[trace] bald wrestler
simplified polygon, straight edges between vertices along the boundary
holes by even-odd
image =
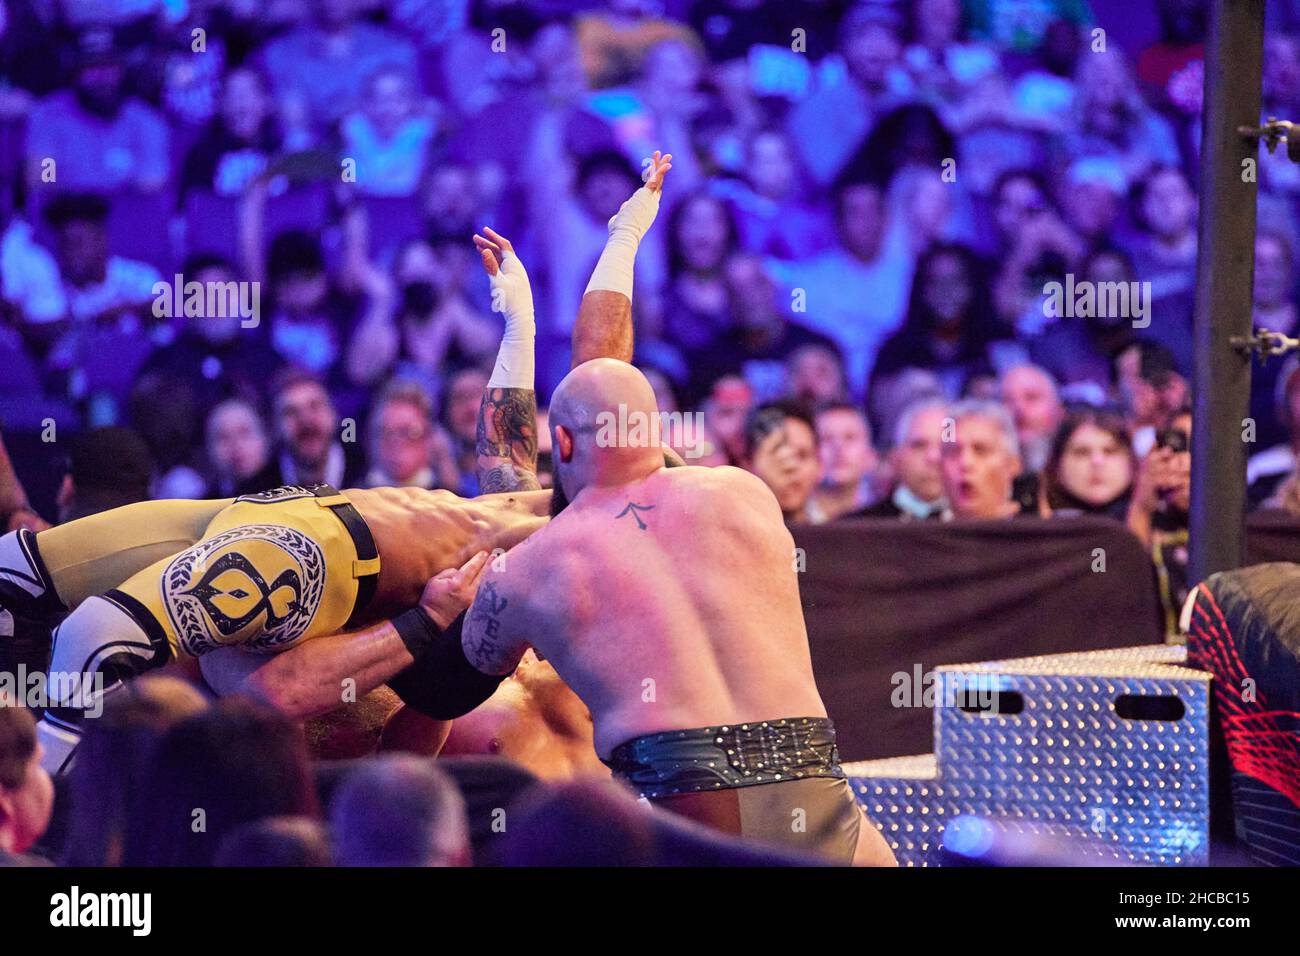
[[[558,386],[550,406],[556,488],[552,522],[517,547],[502,566],[487,568],[463,625],[462,647],[469,665],[486,676],[510,673],[531,644],[591,709],[596,750],[613,771],[651,801],[718,829],[824,854],[842,862],[893,864],[892,854],[855,801],[838,761],[834,731],[816,687],[793,563],[794,544],[772,492],[757,478],[736,468],[666,467],[657,434],[643,440],[611,433],[610,422],[658,421],[654,392],[643,374],[625,362],[598,358],[578,366]]]

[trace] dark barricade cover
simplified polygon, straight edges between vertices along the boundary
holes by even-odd
[[[846,762],[931,752],[933,711],[923,696],[934,668],[941,665],[1159,643],[1163,640],[1154,571],[1140,543],[1121,524],[1102,518],[1029,519],[942,523],[859,520],[793,529],[806,567],[799,580],[818,686],[837,729],[841,756]]]

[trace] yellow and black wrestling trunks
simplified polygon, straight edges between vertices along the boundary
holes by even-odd
[[[605,762],[615,774],[650,802],[727,832],[827,856],[843,863],[852,862],[864,818],[840,765],[833,723],[827,718],[795,717],[739,724],[654,733],[634,738],[616,747]]]
[[[217,501],[159,501],[118,509],[40,535],[40,555],[62,600],[70,605],[96,593],[119,605],[142,625],[156,645],[164,638],[172,653],[199,655],[220,646],[238,645],[249,651],[275,653],[304,640],[344,630],[375,593],[380,563],[374,540],[361,515],[345,496],[327,485],[281,487],[261,493]],[[113,574],[169,548],[168,554],[104,588]],[[68,531],[66,544],[57,531]]]

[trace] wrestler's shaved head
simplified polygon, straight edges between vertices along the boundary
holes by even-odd
[[[550,405],[549,422],[553,437],[553,456],[556,480],[556,502],[551,511],[557,513],[588,484],[622,484],[639,478],[663,466],[663,447],[660,441],[658,409],[654,391],[645,375],[629,363],[609,358],[597,358],[578,365],[557,386]]]

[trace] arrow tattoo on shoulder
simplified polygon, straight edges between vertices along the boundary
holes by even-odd
[[[637,524],[639,530],[645,530],[649,527],[643,520],[638,512],[653,510],[655,505],[641,505],[630,502],[616,517],[617,520],[631,513]]]

